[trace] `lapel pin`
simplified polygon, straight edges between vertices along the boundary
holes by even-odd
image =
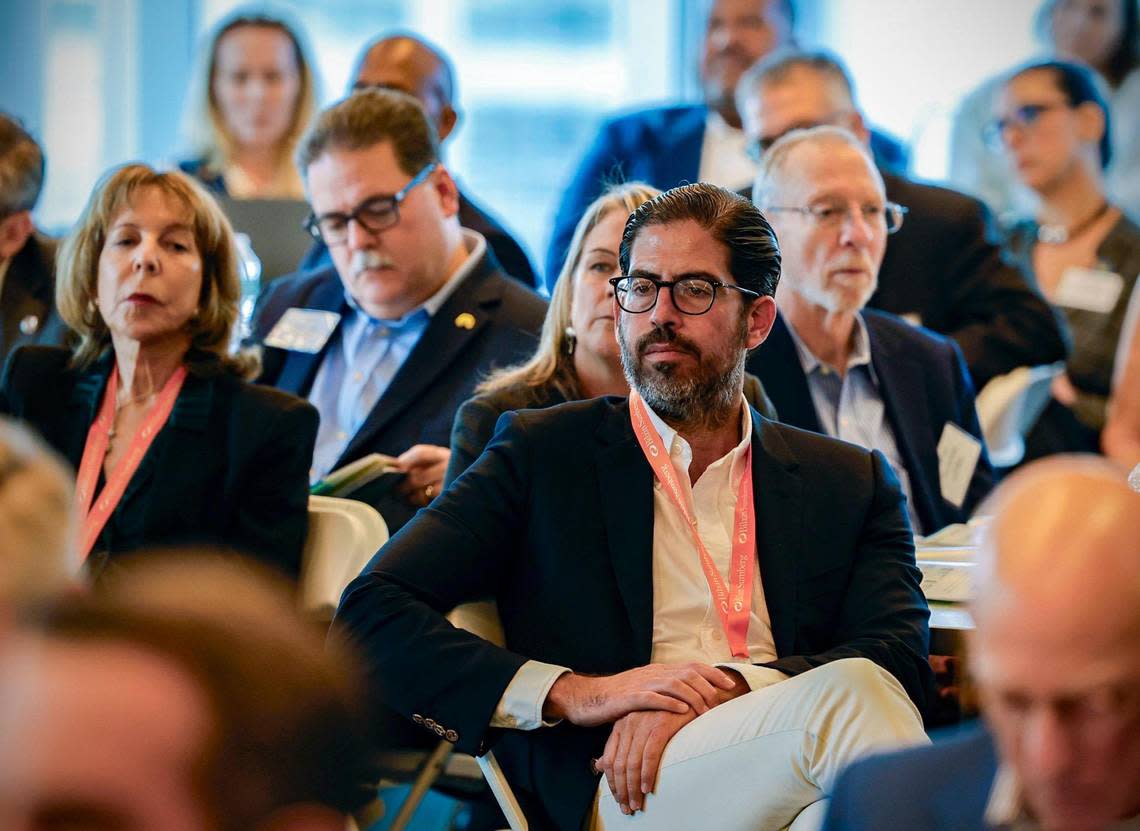
[[[455,318],[454,323],[456,327],[469,330],[475,327],[476,321],[475,316],[468,312],[462,312]]]
[[[20,320],[19,329],[23,335],[28,336],[35,334],[38,330],[40,322],[39,317],[33,314],[25,316]]]

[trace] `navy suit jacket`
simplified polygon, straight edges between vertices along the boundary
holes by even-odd
[[[957,736],[936,742],[932,745],[872,757],[855,763],[843,772],[835,785],[822,831],[910,831],[917,828],[926,831],[980,831],[991,827],[984,822],[984,814],[997,769],[997,757],[992,738],[983,728],[977,727]]]
[[[489,251],[475,266],[431,320],[425,331],[334,467],[339,467],[371,453],[398,455],[418,443],[448,447],[454,414],[488,370],[519,362],[534,353],[545,313],[545,302],[530,290],[503,275]],[[261,342],[288,308],[299,307],[333,312],[345,317],[349,311],[343,285],[334,267],[315,272],[284,277],[267,286],[255,312],[254,338]],[[320,352],[315,354],[264,347],[260,381],[306,398],[329,345],[338,334],[335,330]],[[355,496],[376,506],[393,532],[403,525],[415,510],[395,492],[375,493],[366,486]],[[475,318],[471,329],[458,325],[455,319],[464,312]]]
[[[293,396],[253,385],[222,370],[206,357],[188,363],[189,372],[169,418],[137,468],[86,564],[94,575],[113,564],[119,555],[141,548],[184,545],[220,546],[252,555],[296,578],[299,574],[307,527],[308,478],[318,421],[316,409]],[[24,346],[12,353],[0,379],[0,413],[18,418],[36,429],[74,468],[78,468],[112,368],[110,353],[83,371],[70,366],[71,352],[58,347]]]
[[[701,154],[708,109],[703,105],[672,105],[641,110],[617,116],[604,122],[577,168],[563,195],[556,213],[545,268],[546,287],[552,291],[561,269],[575,226],[591,202],[604,192],[607,185],[617,182],[640,181],[663,190],[698,180]],[[880,165],[889,169],[903,171],[907,165],[907,151],[897,140],[877,131],[872,131],[872,151]]]
[[[653,473],[635,437],[626,399],[610,397],[503,414],[488,449],[427,508],[390,540],[344,594],[337,620],[362,649],[379,701],[473,753],[493,744],[514,789],[542,804],[528,815],[537,826],[579,830],[599,783],[588,762],[602,753],[610,726],[588,729],[566,724],[529,732],[494,730],[488,725],[504,690],[527,658],[546,661],[587,673],[612,674],[650,663],[653,635]],[[898,483],[882,455],[765,419],[753,410],[753,473],[758,529],[758,562],[778,659],[768,664],[792,676],[840,658],[865,657],[891,672],[923,710],[932,681],[928,659],[928,607],[920,589],[911,536]],[[460,603],[491,597],[497,601],[507,643],[504,649],[449,625],[442,615]]]
[[[993,485],[993,471],[984,447],[961,509],[941,497],[937,446],[946,423],[953,423],[982,441],[982,436],[976,413],[974,389],[959,350],[953,341],[915,327],[888,313],[865,309],[862,314],[868,330],[872,362],[888,419],[909,477],[914,508],[927,535],[951,523],[965,522]],[[747,370],[760,377],[783,422],[820,433],[821,426],[792,337],[782,316],[778,316],[769,338],[749,356]]]
[[[10,259],[7,272],[0,283],[0,365],[18,345],[64,345],[70,331],[56,310],[54,297],[56,241],[37,233],[29,236],[23,247]]]

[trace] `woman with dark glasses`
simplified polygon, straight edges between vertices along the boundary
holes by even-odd
[[[1008,253],[1036,277],[1043,294],[1063,312],[1072,333],[1073,348],[1064,373],[1054,381],[1052,400],[1027,438],[1027,459],[1060,451],[1099,451],[1112,391],[1118,344],[1132,333],[1124,330],[1129,302],[1136,290],[1140,261],[1140,230],[1108,196],[1103,172],[1112,159],[1109,110],[1090,69],[1063,61],[1030,64],[1012,75],[1000,89],[988,135],[1002,150],[1022,183],[1039,199],[1036,217],[1011,227],[1007,243]]]

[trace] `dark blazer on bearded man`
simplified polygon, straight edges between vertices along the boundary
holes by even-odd
[[[993,474],[976,413],[974,389],[959,350],[953,341],[907,323],[898,317],[866,308],[861,312],[868,331],[872,366],[884,404],[885,415],[895,437],[900,457],[907,471],[914,509],[927,535],[951,524],[966,521],[993,485]],[[819,433],[823,431],[788,324],[781,313],[766,341],[749,356],[747,368],[762,380],[784,422]],[[956,425],[984,444],[961,508],[942,498],[937,447],[947,423]]]
[[[940,740],[936,737],[934,744],[871,757],[854,763],[841,774],[831,794],[828,814],[823,826],[823,831],[910,831],[917,828],[926,831],[982,831],[993,827],[985,822],[985,813],[998,768],[998,759],[992,736],[981,726],[972,726],[958,735]]]
[[[187,545],[222,547],[251,555],[297,579],[307,527],[308,474],[317,428],[317,413],[311,405],[295,397],[248,383],[225,371],[206,355],[192,353],[187,376],[167,422],[150,446],[86,562],[96,576],[121,555],[140,548]],[[77,470],[82,458],[88,432],[98,412],[114,361],[110,351],[85,370],[70,367],[71,352],[58,347],[21,347],[10,358],[0,379],[0,412],[29,424]]]
[[[389,707],[451,741],[463,752],[483,752],[492,745],[514,789],[530,802],[530,815],[566,831],[581,829],[598,785],[589,760],[601,755],[610,727],[582,728],[566,723],[529,732],[494,730],[488,726],[507,685],[528,658],[593,674],[613,674],[650,663],[652,645],[653,473],[634,434],[627,399],[608,397],[504,414],[490,444],[478,460],[385,545],[343,595],[336,622],[362,650],[377,697]],[[758,563],[778,659],[768,664],[792,676],[840,658],[865,657],[893,673],[922,711],[932,680],[927,656],[929,611],[919,586],[910,529],[897,479],[881,454],[768,420],[753,411],[753,476],[758,534]],[[507,644],[504,649],[451,626],[443,615],[460,603],[489,598],[496,600]]]
[[[503,274],[489,250],[465,277],[435,315],[377,403],[335,464],[334,470],[373,452],[395,456],[420,443],[448,447],[454,414],[489,370],[520,362],[534,353],[547,306],[539,296]],[[344,287],[334,267],[313,273],[293,275],[273,282],[263,293],[254,316],[254,338],[261,343],[287,309],[296,307],[337,313],[343,321],[350,313]],[[307,398],[321,363],[338,331],[334,331],[317,354],[264,346],[260,382]],[[391,488],[370,489],[366,486],[352,496],[375,506],[392,532],[400,528],[416,510]]]
[[[608,184],[639,181],[663,190],[698,181],[702,149],[708,114],[707,106],[687,104],[662,106],[622,113],[604,121],[576,168],[562,196],[556,213],[545,265],[546,287],[552,292],[561,270],[575,227],[590,203],[604,192]],[[871,129],[871,149],[877,163],[887,170],[906,170],[908,150],[895,138],[878,130]]]
[[[538,386],[518,384],[474,396],[465,402],[457,411],[451,434],[451,453],[444,479],[445,486],[455,479],[481,455],[492,436],[499,417],[505,412],[523,409],[541,409],[567,402],[564,394],[555,384],[549,383]],[[746,373],[744,383],[744,398],[749,405],[767,419],[778,420],[777,413],[761,382],[756,376]]]
[[[17,346],[34,344],[45,345],[64,345],[69,331],[56,310],[54,300],[56,241],[38,233],[30,235],[22,248],[10,260],[6,274],[0,280],[0,365]]]

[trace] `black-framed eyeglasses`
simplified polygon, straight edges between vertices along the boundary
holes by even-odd
[[[304,222],[304,227],[314,238],[324,241],[327,246],[341,245],[347,239],[349,226],[352,220],[357,221],[367,232],[378,233],[399,223],[399,206],[413,188],[425,181],[437,164],[433,162],[424,167],[398,192],[390,196],[378,196],[370,198],[361,203],[349,214],[333,212],[316,216],[311,214]]]
[[[768,206],[763,210],[778,212],[792,212],[807,216],[823,227],[838,228],[852,217],[855,209],[851,204],[822,203],[809,206]],[[887,234],[893,234],[901,228],[908,208],[893,202],[887,202],[881,205],[870,204],[857,207],[863,220],[867,225],[879,225],[885,228]]]
[[[994,149],[1000,150],[1004,148],[1004,137],[1007,130],[1014,128],[1021,130],[1034,127],[1042,116],[1048,112],[1064,109],[1069,109],[1070,105],[1064,102],[1042,102],[1025,104],[1014,109],[1010,114],[996,118],[984,127],[983,138]]]
[[[656,305],[661,287],[669,289],[674,308],[687,315],[699,315],[707,313],[713,306],[719,289],[729,289],[737,291],[751,299],[760,298],[760,293],[716,280],[700,277],[687,277],[674,281],[667,281],[645,276],[619,276],[608,281],[614,288],[619,307],[624,311],[635,314],[648,312]]]

